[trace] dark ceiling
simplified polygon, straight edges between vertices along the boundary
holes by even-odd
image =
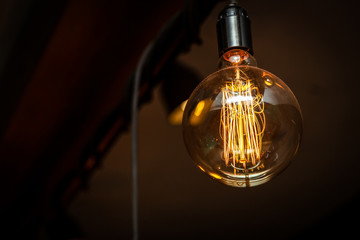
[[[102,1],[98,0],[28,1],[5,1],[0,4],[0,102],[2,111],[0,121],[1,215],[15,235],[21,232],[36,239],[129,239],[131,235],[130,194],[130,135],[125,131],[129,120],[126,96],[130,77],[140,54],[171,16],[184,7],[184,1]],[[304,130],[301,148],[290,167],[271,182],[250,189],[237,189],[224,186],[208,178],[192,164],[183,143],[181,128],[168,125],[161,88],[152,89],[151,83],[142,85],[145,95],[152,96],[150,103],[142,107],[139,115],[140,151],[140,239],[216,239],[237,238],[300,239],[314,237],[357,236],[360,194],[358,139],[360,133],[357,92],[359,88],[358,71],[359,36],[360,22],[356,8],[351,2],[327,1],[262,1],[240,1],[252,20],[253,45],[258,65],[280,77],[293,91],[302,107]],[[215,26],[217,13],[221,8],[221,2],[210,14],[201,29],[202,45],[193,45],[189,51],[179,56],[178,61],[191,68],[203,77],[216,70],[217,58]]]

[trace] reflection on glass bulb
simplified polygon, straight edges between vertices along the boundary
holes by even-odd
[[[255,186],[267,182],[287,167],[297,150],[300,142],[302,130],[302,119],[299,105],[291,90],[278,78],[272,74],[255,66],[256,62],[252,56],[244,51],[237,49],[226,52],[220,60],[220,70],[212,74],[202,81],[191,95],[186,105],[183,118],[183,133],[186,146],[196,165],[204,172],[214,179],[230,186],[242,187]]]

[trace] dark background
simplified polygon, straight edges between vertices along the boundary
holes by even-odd
[[[46,2],[42,1],[4,1],[0,18],[0,60],[1,148],[2,216],[14,230],[34,232],[38,239],[68,239],[77,237],[87,239],[129,239],[131,235],[130,168],[130,134],[123,131],[111,146],[104,135],[96,149],[103,154],[91,155],[91,141],[105,118],[115,110],[140,54],[166,21],[184,6],[183,1],[137,1],[133,3],[122,1],[68,1]],[[323,1],[240,1],[252,20],[253,46],[258,66],[276,74],[292,89],[302,107],[304,132],[301,147],[291,166],[275,179],[263,185],[247,189],[230,188],[213,181],[195,167],[185,150],[180,127],[169,126],[160,87],[155,88],[151,102],[142,108],[139,115],[140,151],[140,239],[225,239],[230,237],[256,239],[300,239],[312,237],[357,237],[360,196],[358,137],[360,133],[358,108],[359,70],[359,23],[355,2]],[[200,34],[203,44],[191,47],[190,51],[181,55],[177,60],[197,71],[203,78],[217,69],[217,52],[215,26],[216,16],[224,3],[220,3],[211,13],[202,26]],[[129,20],[133,14],[139,15],[133,23]],[[102,151],[101,143],[112,147]],[[33,225],[26,223],[39,222]]]

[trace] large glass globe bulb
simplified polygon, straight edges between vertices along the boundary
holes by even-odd
[[[267,182],[286,168],[296,153],[299,146],[302,132],[302,119],[300,107],[294,95],[286,84],[277,77],[269,72],[251,65],[241,64],[234,65],[229,64],[204,79],[192,93],[186,105],[183,117],[183,135],[188,152],[197,166],[214,179],[230,186],[241,187],[255,186]]]

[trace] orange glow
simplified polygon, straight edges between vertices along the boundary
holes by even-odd
[[[180,106],[180,108],[183,112],[184,111],[188,100],[186,100],[182,102]]]
[[[269,79],[267,79],[264,81],[267,86],[272,86],[273,85],[273,81]]]
[[[222,179],[220,178],[222,177],[217,174],[213,173],[209,173],[209,175],[216,179]]]
[[[262,75],[262,77],[266,77],[267,76],[271,78],[273,77],[273,75],[264,71]]]
[[[273,84],[273,82],[270,78],[273,78],[272,74],[265,72],[263,72],[262,77],[270,77],[268,78],[266,78],[264,82],[267,86],[272,86]]]
[[[210,99],[206,99],[198,102],[195,108],[192,112],[190,116],[190,124],[193,126],[195,126],[201,123],[202,123],[205,118],[207,113],[210,109],[211,105],[211,101]]]
[[[199,116],[200,116],[203,110],[205,105],[205,101],[203,100],[199,102],[196,107],[194,111],[194,115],[198,117]]]
[[[197,165],[204,173],[205,171],[200,165]]]
[[[226,165],[228,165],[230,161],[234,169],[234,173],[236,173],[236,169],[240,167],[244,169],[248,167],[254,167],[259,163],[261,155],[262,142],[265,126],[265,121],[264,106],[262,100],[262,95],[259,90],[247,76],[244,72],[239,69],[236,69],[236,77],[235,81],[230,81],[222,88],[222,106],[221,113],[220,134],[223,140],[224,150],[223,155]]]
[[[276,81],[275,83],[276,85],[281,88],[284,89],[284,87],[278,83]]]
[[[188,100],[185,100],[170,113],[168,117],[168,122],[172,125],[180,125],[182,124],[182,120],[184,111],[187,101]]]
[[[238,64],[245,60],[248,59],[250,54],[246,51],[244,51],[239,49],[235,49],[224,53],[223,58],[227,61],[233,64],[234,65],[240,65]]]

